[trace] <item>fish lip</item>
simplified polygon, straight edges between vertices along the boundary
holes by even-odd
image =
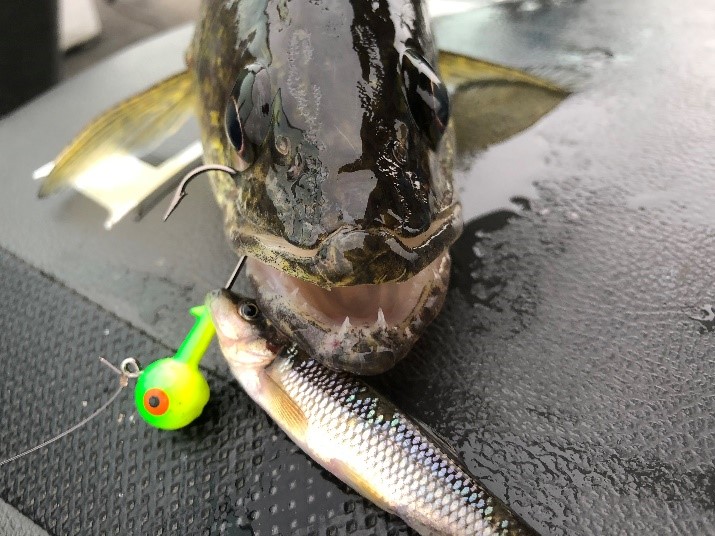
[[[402,237],[392,230],[383,227],[364,229],[351,225],[342,226],[331,233],[317,247],[308,249],[292,245],[282,238],[270,235],[246,223],[231,232],[231,239],[240,254],[247,254],[284,272],[324,288],[406,281],[421,271],[454,243],[461,233],[463,225],[461,204],[455,201],[439,213],[428,230],[416,237]]]
[[[363,375],[379,374],[391,368],[404,357],[442,307],[448,286],[450,267],[449,252],[445,252],[414,277],[405,282],[325,290],[287,275],[250,257],[247,263],[247,274],[256,294],[256,301],[263,312],[279,330],[300,346],[312,357],[331,368]]]

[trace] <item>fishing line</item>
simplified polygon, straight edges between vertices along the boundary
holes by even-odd
[[[203,305],[191,310],[198,320],[175,355],[154,362],[143,371],[135,358],[126,358],[118,368],[102,357],[99,358],[101,363],[109,368],[119,376],[119,386],[104,404],[87,417],[68,429],[37,445],[10,458],[0,461],[0,467],[41,449],[61,439],[84,426],[108,409],[128,385],[130,379],[135,379],[144,373],[137,385],[139,392],[146,395],[142,398],[144,405],[138,405],[139,414],[150,424],[159,428],[174,429],[185,426],[198,417],[208,399],[209,393],[208,383],[198,369],[198,365],[215,332],[208,310]],[[186,195],[186,187],[191,180],[208,171],[221,171],[233,176],[239,173],[235,169],[217,164],[198,166],[184,176],[175,193],[164,218],[165,222]],[[247,257],[242,255],[223,289],[230,291],[242,269]],[[179,402],[176,407],[184,409],[183,414],[180,409],[177,415],[173,415],[168,411],[170,394]]]
[[[119,387],[104,404],[90,415],[70,428],[39,444],[10,458],[0,461],[0,467],[41,449],[61,439],[84,426],[105,411],[116,399],[128,385],[129,379],[137,378],[142,372],[139,365],[135,358],[128,358],[124,360],[118,368],[100,356],[100,362],[119,375]]]

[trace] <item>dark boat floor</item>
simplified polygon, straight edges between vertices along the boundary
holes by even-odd
[[[478,15],[440,22],[454,49],[480,50],[485,57],[559,75],[571,73],[581,89],[531,129],[461,165],[459,178],[469,222],[454,250],[453,282],[444,311],[407,359],[375,383],[402,408],[444,436],[483,482],[544,534],[715,534],[715,396],[715,269],[715,150],[715,14],[705,0],[678,5],[650,0],[636,3],[602,2],[553,2],[533,11],[505,2]],[[52,158],[88,119],[114,102],[179,69],[190,29],[182,29],[128,50],[70,80],[0,122],[0,327],[0,460],[78,422],[106,399],[116,387],[116,378],[97,362],[100,354],[117,363],[131,354],[146,362],[171,353],[192,324],[186,310],[223,282],[235,261],[222,236],[220,216],[205,184],[192,184],[192,194],[170,224],[160,224],[161,206],[137,223],[130,218],[106,233],[103,210],[75,193],[66,193],[39,203],[31,172]],[[377,510],[306,458],[242,392],[213,348],[205,362],[213,397],[200,420],[182,432],[152,430],[135,417],[129,392],[88,426],[49,447],[0,468],[0,534],[64,534],[395,535],[409,532],[400,521]],[[450,30],[450,23],[473,29],[468,35]]]

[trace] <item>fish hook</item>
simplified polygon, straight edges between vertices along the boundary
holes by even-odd
[[[222,171],[234,177],[238,172],[238,171],[230,167],[218,164],[209,164],[200,166],[187,173],[182,180],[176,190],[169,206],[162,220],[166,221],[186,195],[187,195],[186,188],[189,182],[201,174],[208,171]]]
[[[168,208],[162,220],[166,222],[169,217],[178,206],[181,201],[187,196],[186,188],[189,182],[201,174],[208,171],[222,171],[227,173],[233,177],[239,172],[228,166],[217,164],[209,164],[197,167],[186,174],[180,183],[176,190]],[[246,256],[241,256],[235,268],[224,287],[226,290],[230,290],[234,284],[241,270],[246,259]]]

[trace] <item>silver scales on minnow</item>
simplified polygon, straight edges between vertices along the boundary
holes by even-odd
[[[307,454],[336,476],[382,508],[399,516],[422,535],[455,535],[466,536],[489,535],[533,535],[537,534],[487,490],[460,464],[447,446],[424,427],[405,415],[385,398],[356,376],[327,368],[298,349],[263,316],[254,301],[218,290],[207,297],[207,305],[217,326],[217,335],[224,355],[233,373],[244,389]]]
[[[385,509],[396,512],[423,534],[526,534],[531,533],[504,505],[487,494],[431,435],[347,373],[378,374],[401,360],[441,309],[448,287],[450,263],[449,248],[462,231],[462,217],[451,179],[455,148],[448,92],[461,83],[512,82],[561,94],[555,86],[520,72],[456,55],[436,52],[424,4],[417,0],[205,0],[187,58],[188,69],[117,105],[91,123],[59,157],[41,186],[40,197],[56,192],[114,150],[142,156],[171,134],[194,112],[199,119],[204,156],[216,199],[223,212],[226,234],[237,254],[247,256],[246,269],[256,297],[252,305],[266,331],[257,330],[224,295],[213,297],[214,320],[232,370],[249,393],[305,451],[331,471]],[[277,341],[287,340],[299,350],[279,353]],[[388,483],[370,462],[380,459]],[[226,346],[231,333],[245,342]],[[504,136],[516,131],[510,126],[500,125]],[[532,114],[523,129],[547,110]],[[160,404],[169,403],[157,396],[145,399]],[[182,182],[176,203],[186,194]],[[262,356],[260,363],[250,361],[253,354]]]

